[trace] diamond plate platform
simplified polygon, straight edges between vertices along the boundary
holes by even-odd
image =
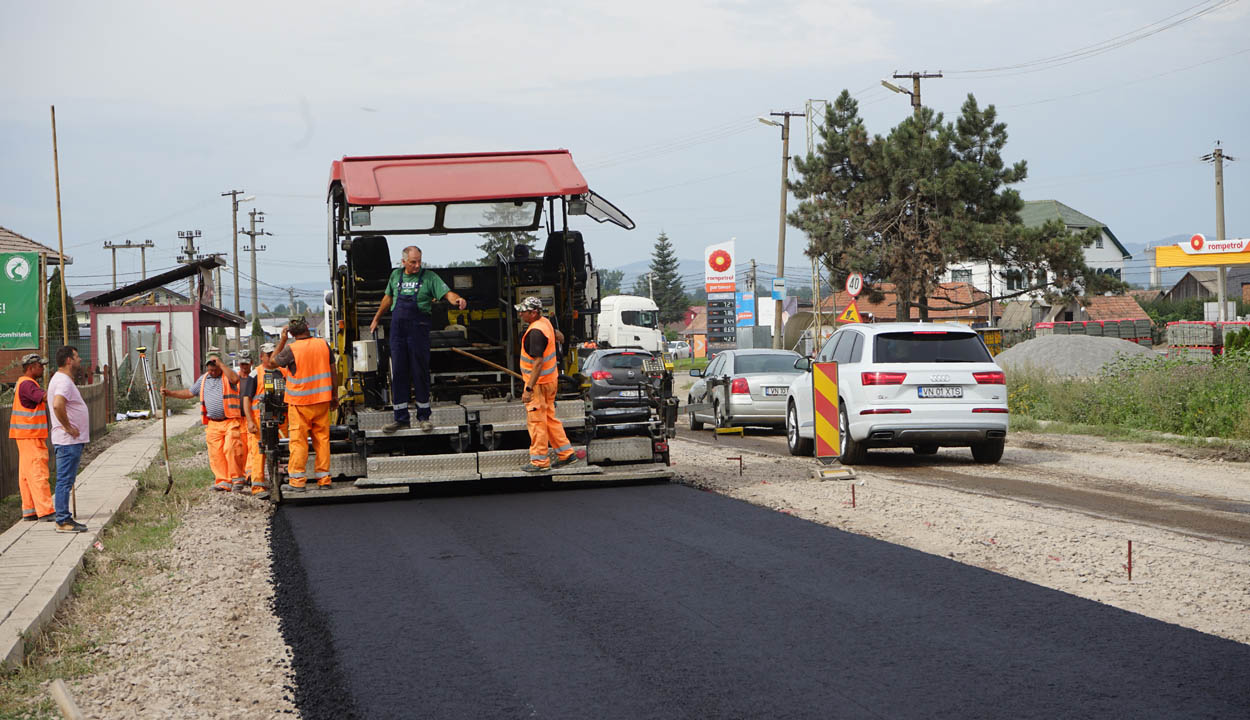
[[[432,408],[432,414],[431,421],[437,426],[458,426],[466,422],[463,407],[455,403],[433,403]],[[357,412],[357,416],[359,429],[366,431],[380,430],[383,426],[391,422],[395,418],[392,410],[362,410]],[[410,407],[410,411],[415,419],[415,407]]]
[[[372,487],[392,485],[438,482],[450,482],[479,479],[476,453],[455,453],[451,454],[402,456],[392,457],[372,457],[367,460],[368,476],[355,481],[358,487]]]
[[[587,448],[587,461],[591,463],[614,462],[629,462],[647,460],[651,460],[653,455],[651,438],[645,437],[626,437],[624,438],[599,438],[591,440]]]
[[[365,460],[355,453],[335,453],[331,455],[330,474],[334,478],[340,477],[355,478],[366,474],[367,470]],[[306,468],[306,473],[310,479],[315,471],[315,454],[310,451]]]

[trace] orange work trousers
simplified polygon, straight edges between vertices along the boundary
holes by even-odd
[[[239,426],[239,434],[240,442],[236,445],[236,450],[238,465],[244,471],[240,474],[245,477],[248,466],[248,457],[249,453],[247,445],[248,435],[247,425],[245,417],[241,417],[236,420]]]
[[[575,453],[560,422],[556,417],[555,397],[557,387],[556,383],[536,385],[529,402],[526,406],[527,427],[531,439],[530,454],[530,463],[538,467],[546,468],[550,467],[549,448],[554,448],[560,460],[565,460]]]
[[[210,420],[205,428],[210,467],[214,475],[215,485],[219,487],[225,486],[226,490],[232,482],[243,482],[244,470],[239,460],[238,449],[242,442],[239,432],[239,426],[237,419],[230,418],[223,420]]]
[[[247,457],[246,468],[250,481],[253,493],[258,493],[266,486],[264,479],[264,470],[265,458],[260,449],[260,435],[248,432],[246,436],[247,448]]]
[[[329,425],[330,402],[307,405],[288,405],[289,447],[288,477],[291,487],[304,487],[306,483],[306,474],[308,454],[308,439],[311,435],[315,460],[313,477],[319,486],[330,485],[330,448]]]
[[[22,517],[42,517],[54,512],[51,490],[49,482],[49,452],[44,438],[21,438],[15,440],[18,449],[19,461],[19,487],[22,505]]]

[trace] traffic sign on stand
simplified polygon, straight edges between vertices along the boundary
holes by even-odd
[[[863,289],[863,277],[861,273],[857,272],[852,272],[847,279],[845,289],[852,298],[857,297]]]
[[[861,318],[858,312],[855,301],[853,299],[846,308],[836,319],[838,322],[853,323],[858,323],[862,322]]]

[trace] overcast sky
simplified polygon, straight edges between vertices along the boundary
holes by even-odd
[[[701,258],[704,245],[737,237],[739,265],[754,257],[768,273],[776,261],[781,132],[754,119],[771,111],[803,111],[805,102],[852,90],[871,131],[884,134],[910,112],[909,100],[878,85],[896,71],[944,71],[922,85],[924,103],[953,117],[967,93],[998,107],[1009,131],[1008,160],[1028,160],[1030,179],[1019,187],[1026,199],[1057,199],[1106,223],[1131,250],[1172,234],[1214,231],[1213,171],[1198,159],[1220,142],[1239,161],[1225,167],[1227,230],[1231,237],[1250,235],[1250,93],[1250,1],[1149,0],[1039,3],[987,0],[636,0],[627,3],[462,1],[457,3],[343,2],[27,2],[0,0],[0,225],[55,248],[57,239],[49,106],[56,104],[65,248],[73,258],[70,291],[109,288],[109,256],[103,241],[154,240],[148,271],[173,267],[181,229],[200,229],[202,252],[230,251],[230,204],[221,191],[245,189],[269,218],[259,279],[276,287],[325,279],[325,188],[331,160],[347,155],[568,148],[593,188],[623,208],[639,225],[632,233],[581,219],[596,266],[613,268],[645,257],[659,231],[668,232],[681,258]],[[477,256],[474,236],[445,236],[424,242],[426,262],[443,263]],[[803,235],[791,229],[787,245],[787,276],[809,277]],[[1016,66],[1094,46],[1104,49],[1061,62],[988,72],[967,71]],[[118,252],[118,269],[126,282],[138,278],[138,254]],[[805,122],[795,118],[791,151],[806,152]],[[286,294],[266,287],[260,298],[272,307]],[[1166,30],[1157,24],[1212,10]]]

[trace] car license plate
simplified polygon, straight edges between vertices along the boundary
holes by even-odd
[[[764,396],[785,396],[788,392],[788,387],[766,387],[764,389]]]
[[[618,396],[623,397],[636,398],[641,396],[641,392],[637,390],[623,390],[618,392]]]
[[[937,386],[919,386],[917,395],[921,398],[962,398],[963,394],[963,390],[962,386],[942,385]]]

